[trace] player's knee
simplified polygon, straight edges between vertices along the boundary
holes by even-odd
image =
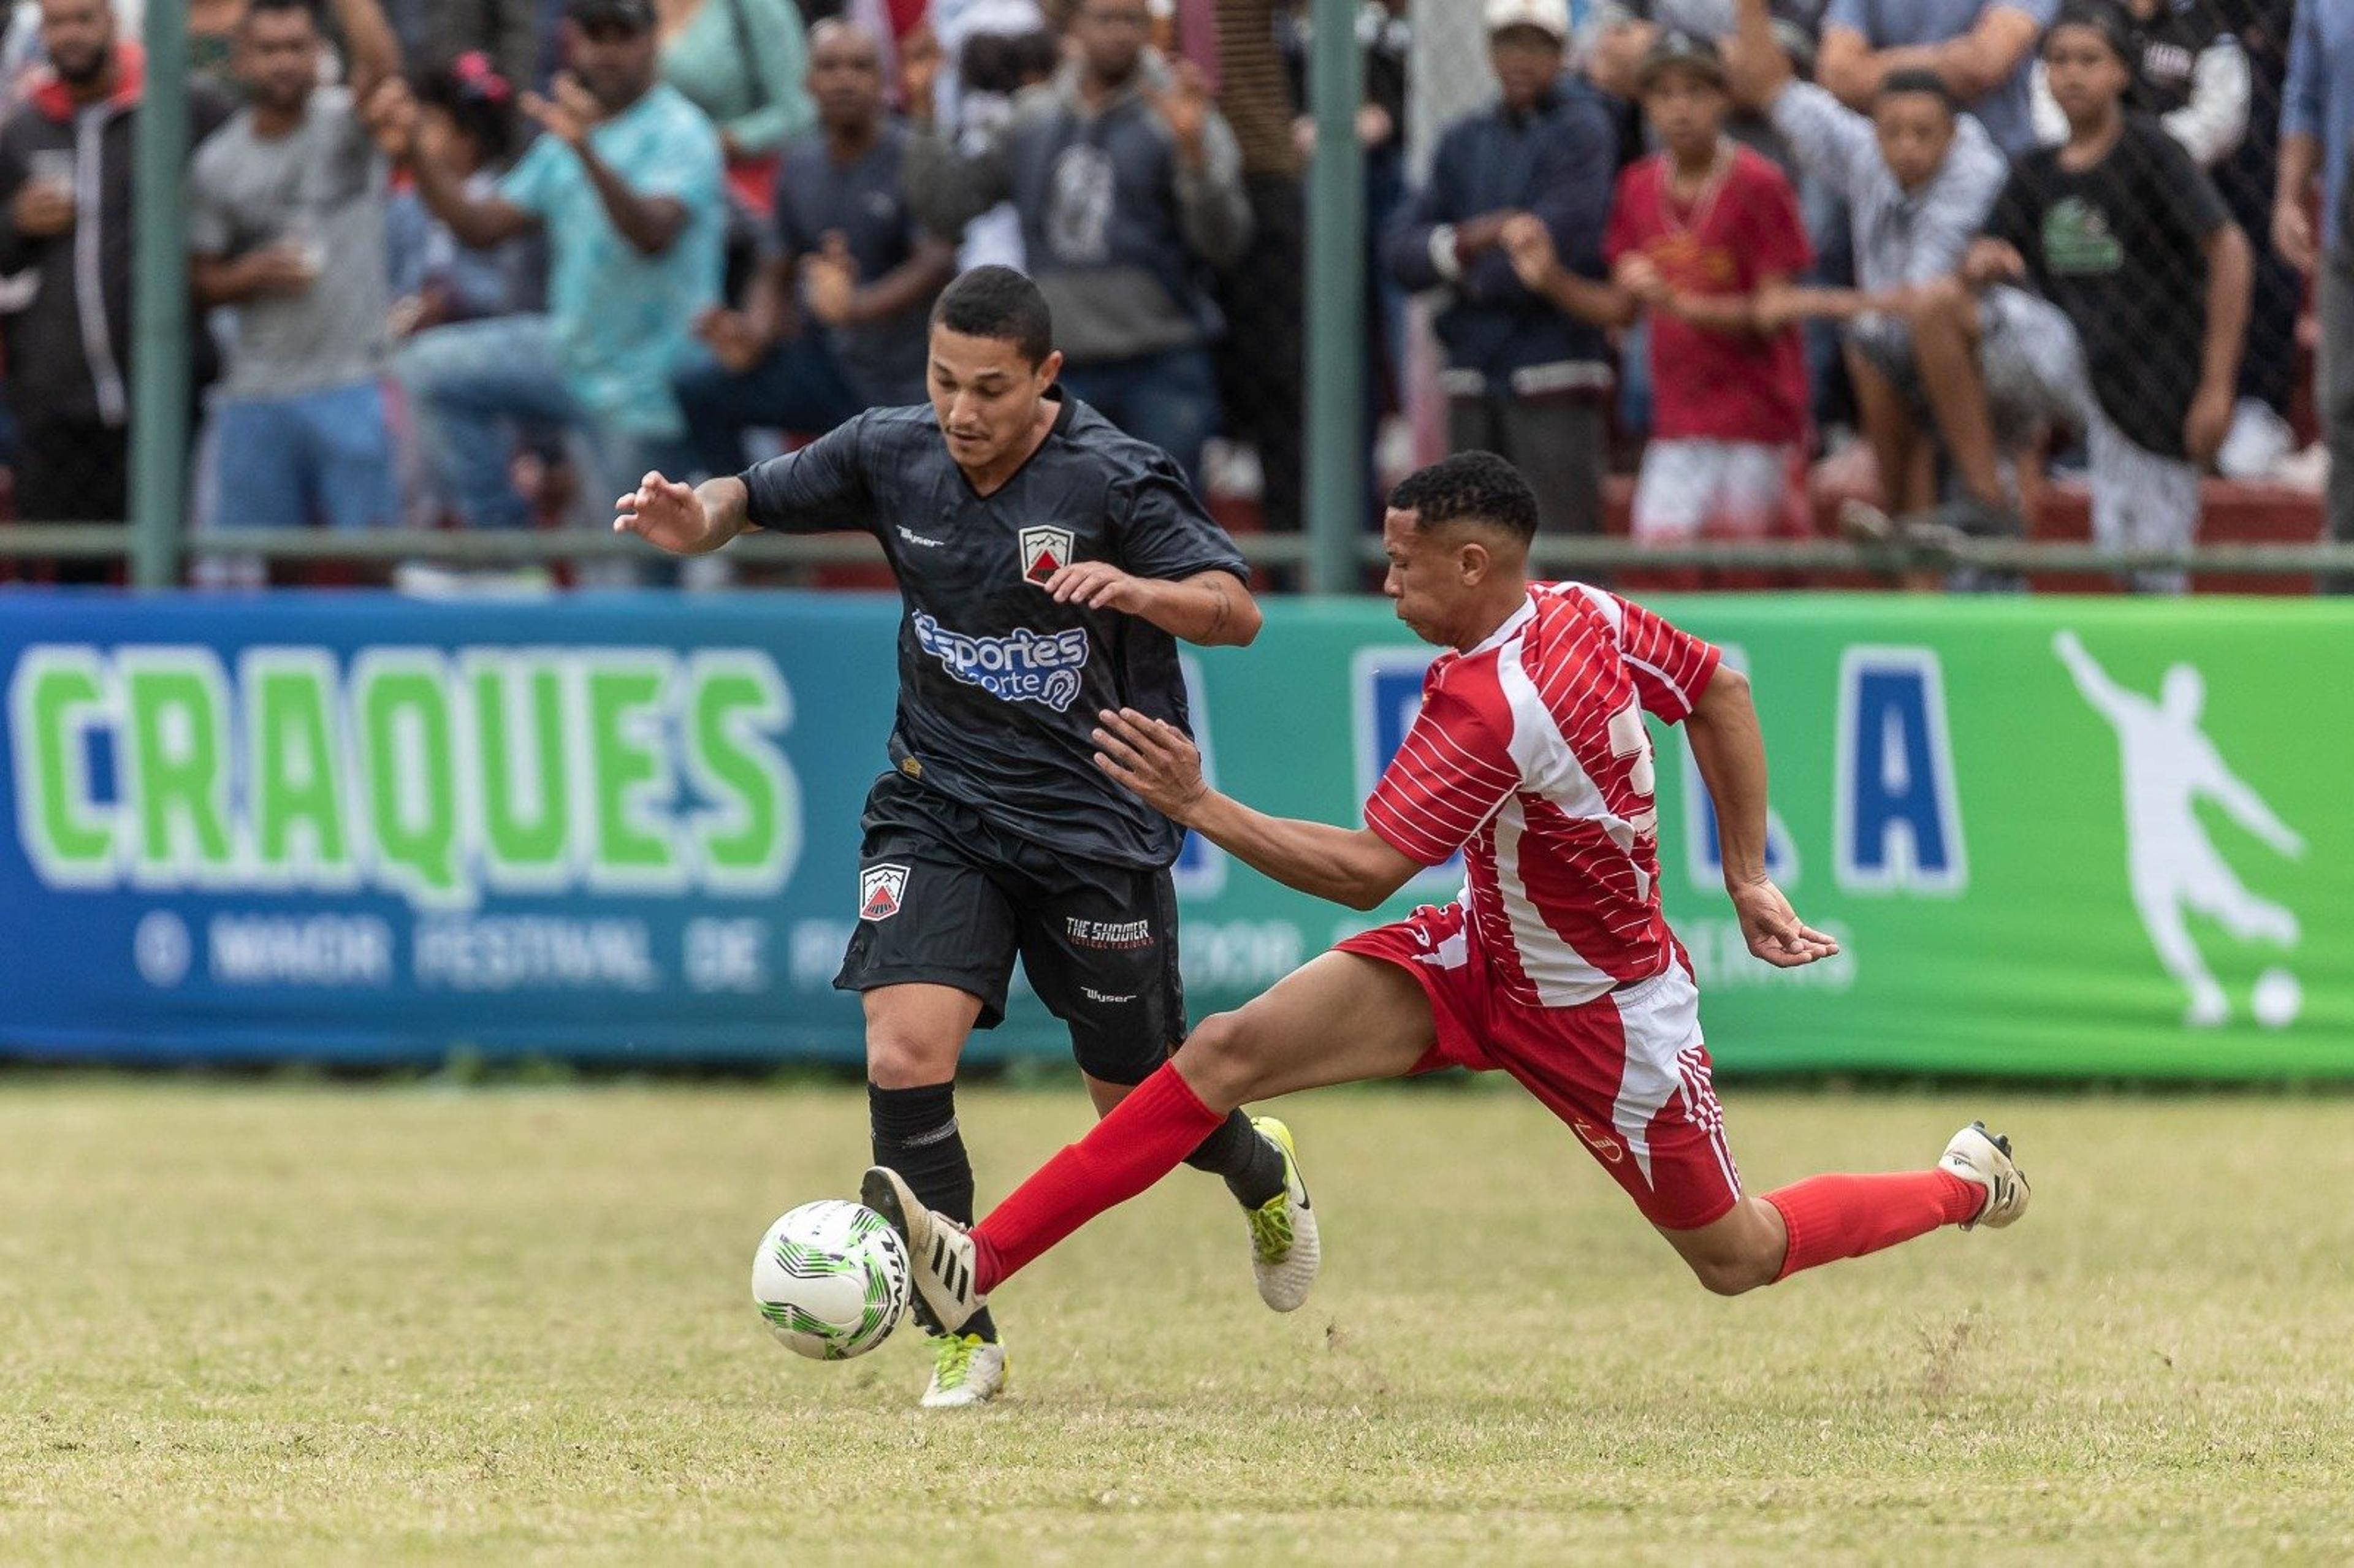
[[[867,1077],[872,1084],[885,1089],[917,1087],[949,1081],[954,1077],[958,1055],[957,1042],[928,1039],[919,1033],[900,1028],[870,1026],[866,1038]]]
[[[1776,1266],[1749,1256],[1735,1255],[1724,1256],[1691,1260],[1691,1266],[1702,1287],[1717,1296],[1734,1297],[1772,1283],[1776,1271]]]
[[[1254,1097],[1264,1064],[1255,1044],[1257,1033],[1244,1012],[1225,1012],[1208,1016],[1192,1033],[1177,1057],[1179,1074],[1205,1103],[1236,1105]]]

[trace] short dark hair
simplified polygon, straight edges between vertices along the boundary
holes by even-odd
[[[1480,450],[1459,452],[1412,474],[1394,488],[1387,503],[1392,509],[1415,513],[1418,529],[1426,531],[1458,520],[1484,522],[1507,530],[1525,545],[1533,538],[1539,524],[1538,502],[1532,487],[1512,464],[1495,453]]]
[[[2061,27],[2083,27],[2097,32],[2120,63],[2131,70],[2133,63],[2130,24],[2120,7],[2105,0],[2066,0],[2043,34],[2045,44]]]
[[[1942,105],[1949,116],[1959,114],[1960,104],[1952,90],[1935,72],[1925,69],[1908,69],[1891,72],[1884,77],[1873,96],[1874,101],[1898,96],[1926,96],[1934,99]]]
[[[1052,317],[1043,294],[1029,278],[1010,267],[986,264],[963,273],[941,293],[931,313],[929,324],[965,335],[1010,342],[1033,366],[1042,363],[1053,350]]]

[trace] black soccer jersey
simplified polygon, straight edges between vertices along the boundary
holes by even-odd
[[[1054,602],[1043,584],[1069,561],[1108,560],[1136,577],[1173,580],[1214,568],[1245,577],[1247,567],[1163,451],[1127,436],[1086,404],[1065,397],[1051,433],[1021,470],[991,495],[981,497],[951,459],[929,406],[870,410],[797,452],[759,464],[745,473],[752,523],[782,532],[867,531],[883,544],[903,596],[897,710],[888,749],[899,771],[970,805],[1012,832],[1076,855],[1132,865],[1165,866],[1178,854],[1181,830],[1103,776],[1092,762],[1097,710],[1126,706],[1188,726],[1187,703],[1174,638],[1139,618]]]

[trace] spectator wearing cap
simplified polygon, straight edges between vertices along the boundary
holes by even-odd
[[[743,433],[757,427],[820,434],[868,408],[906,406],[925,401],[928,313],[955,270],[955,248],[917,225],[907,208],[900,176],[908,132],[885,111],[880,52],[872,33],[850,24],[827,20],[811,33],[810,91],[819,106],[820,129],[789,145],[780,169],[775,208],[775,249],[756,278],[747,308],[707,310],[696,326],[710,356],[680,376],[676,389],[704,472],[729,475],[744,466]]]
[[[2348,190],[2349,164],[2354,164],[2354,0],[2297,0],[2281,122],[2282,142],[2273,229],[2278,253],[2304,273],[2319,273],[2321,341],[2317,393],[2330,464],[2326,505],[2329,535],[2340,544],[2354,545],[2354,198]],[[2335,592],[2354,592],[2354,573],[2340,575],[2329,585]],[[2317,238],[2310,205],[2318,176],[2321,225]]]
[[[2035,41],[2056,10],[2057,0],[1831,0],[1825,13],[1815,78],[1851,109],[1869,113],[1882,82],[1893,71],[1925,70],[1935,74],[1962,106],[1976,114],[2005,153],[2016,158],[2037,145],[2029,90]]]
[[[394,194],[387,217],[395,336],[448,323],[497,316],[533,307],[545,259],[533,237],[519,237],[481,250],[470,248],[429,210],[414,185]],[[515,148],[514,91],[485,55],[470,52],[421,78],[416,85],[421,156],[446,165],[461,176],[466,195],[478,200],[491,196]]]
[[[1973,284],[2027,283],[2042,298],[2024,333],[2046,356],[2044,376],[2090,440],[2093,528],[2097,541],[2110,546],[2187,547],[2194,538],[2200,503],[2200,468],[2213,459],[2230,426],[2252,277],[2249,247],[2205,174],[2157,123],[2124,111],[2134,63],[2130,34],[2115,6],[2072,0],[2043,39],[2042,56],[2052,92],[2069,120],[2069,141],[2018,161],[1982,236],[1965,257],[1964,277]],[[2181,591],[2182,573],[2136,572],[2132,583],[2144,591]],[[1993,476],[1982,471],[1972,482],[1982,492]]]
[[[1065,362],[1061,382],[1129,434],[1161,448],[1197,482],[1204,446],[1220,420],[1215,375],[1208,347],[1224,325],[1208,286],[1209,274],[1242,255],[1251,227],[1236,140],[1189,62],[1172,67],[1148,48],[1152,18],[1146,0],[1080,0],[1068,26],[1069,56],[1052,81],[1022,94],[1007,124],[964,151],[931,127],[931,78],[912,64],[906,76],[911,112],[920,130],[907,148],[904,175],[910,208],[944,238],[1002,199],[1010,199],[1020,219],[1026,266],[1049,304]]]
[[[468,247],[485,249],[535,230],[544,233],[550,256],[547,311],[438,328],[411,339],[395,366],[417,417],[424,452],[463,521],[475,527],[522,527],[529,515],[506,478],[514,424],[526,420],[583,434],[601,493],[614,493],[650,468],[679,467],[685,426],[671,390],[671,376],[694,348],[693,323],[717,297],[722,265],[723,179],[719,141],[704,114],[657,77],[654,15],[646,0],[573,0],[566,27],[569,70],[556,78],[549,100],[526,94],[521,106],[546,132],[488,196],[471,196],[454,166],[425,153],[414,98],[390,95],[376,108],[383,136],[408,158],[425,204]]]
[[[334,0],[348,58],[348,81],[321,85],[322,30],[308,0],[250,0],[239,26],[236,62],[249,101],[196,151],[189,176],[191,281],[200,305],[229,308],[235,323],[211,418],[214,482],[210,518],[228,526],[295,528],[320,522],[342,529],[397,522],[399,498],[380,376],[388,319],[385,226],[390,172],[358,110],[382,82],[396,81],[400,59],[393,32],[372,0]]]
[[[1607,94],[1632,101],[1638,95],[1636,81],[1643,58],[1664,32],[1681,32],[1723,46],[1732,36],[1734,26],[1734,0],[1601,0],[1585,29],[1592,40],[1586,65],[1588,77]],[[1785,49],[1811,65],[1825,0],[1775,0],[1775,30]],[[1768,122],[1738,101],[1727,123],[1728,132],[1781,162],[1785,159]]]
[[[1447,359],[1444,376],[1451,449],[1498,451],[1527,472],[1538,493],[1543,525],[1553,532],[1592,534],[1600,527],[1605,427],[1602,402],[1612,384],[1608,345],[1599,325],[1563,310],[1522,282],[1502,244],[1506,226],[1522,213],[1539,220],[1566,273],[1593,282],[1604,275],[1601,245],[1618,163],[1618,140],[1610,113],[1596,92],[1563,71],[1570,26],[1565,0],[1489,0],[1484,15],[1500,100],[1450,124],[1435,151],[1427,183],[1408,200],[1384,239],[1384,260],[1404,288],[1437,292],[1445,302],[1435,324]]]
[[[5,389],[22,435],[15,470],[17,516],[37,522],[122,522],[127,515],[128,425],[133,343],[130,309],[135,224],[134,148],[144,86],[139,52],[122,39],[108,0],[41,0],[37,20],[48,65],[0,124],[0,274],[29,273],[37,281],[28,302],[0,317],[8,370]],[[197,83],[189,105],[192,141],[199,141],[225,120],[229,107],[220,95]],[[61,564],[61,580],[101,580],[107,565],[96,561]]]
[[[1790,513],[1793,473],[1808,435],[1807,387],[1799,334],[1787,322],[1764,322],[1758,309],[1761,296],[1787,287],[1812,262],[1794,190],[1774,162],[1725,133],[1732,103],[1723,64],[1714,44],[1691,34],[1662,32],[1638,66],[1635,86],[1658,151],[1628,166],[1619,178],[1605,242],[1612,284],[1599,290],[1561,269],[1543,225],[1525,217],[1509,224],[1503,239],[1521,279],[1571,312],[1612,326],[1648,313],[1655,418],[1633,502],[1633,534],[1641,542],[1675,545],[1701,535],[1760,539]]]
[[[1850,110],[1818,84],[1797,79],[1764,0],[1738,0],[1738,26],[1726,55],[1734,96],[1767,115],[1802,171],[1838,196],[1850,214],[1855,285],[1851,288],[1783,287],[1766,290],[1758,305],[1761,326],[1810,319],[1840,323],[1864,434],[1875,457],[1886,506],[1900,514],[1925,512],[1935,503],[1935,435],[1943,410],[1967,430],[1986,429],[1986,410],[1957,407],[1956,398],[1984,398],[1986,387],[2011,390],[2022,378],[1983,365],[1976,376],[1926,375],[1915,341],[1925,333],[1932,355],[1970,352],[1960,321],[1972,303],[1953,280],[2009,175],[2009,164],[1975,117],[1961,113],[1941,79],[1928,71],[1898,71],[1882,79],[1869,117]],[[2020,440],[2043,415],[2040,403],[2005,411],[1993,423]]]

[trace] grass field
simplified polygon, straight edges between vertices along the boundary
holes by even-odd
[[[914,1410],[925,1367],[912,1330],[860,1362],[823,1367],[777,1348],[748,1303],[748,1255],[766,1221],[794,1201],[852,1191],[864,1158],[862,1103],[847,1089],[738,1087],[362,1088],[36,1077],[0,1079],[0,1559],[10,1562],[1287,1563],[1781,1560],[1979,1561],[1991,1549],[2109,1561],[2354,1560],[2354,1100],[1727,1094],[1732,1132],[1754,1189],[1821,1167],[1919,1165],[1972,1113],[2013,1131],[2038,1192],[2028,1220],[2008,1234],[1941,1236],[1728,1303],[1702,1294],[1568,1136],[1514,1094],[1434,1089],[1326,1094],[1291,1107],[1326,1228],[1328,1272],[1308,1310],[1277,1319],[1250,1292],[1239,1222],[1215,1182],[1187,1171],[1080,1236],[1001,1296],[1019,1398],[971,1415]],[[968,1092],[962,1112],[991,1195],[1078,1127],[1076,1091]]]

